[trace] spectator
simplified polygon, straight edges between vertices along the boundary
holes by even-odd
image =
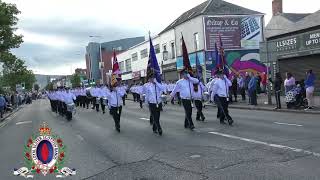
[[[261,83],[262,79],[259,72],[258,72],[256,77],[257,83],[256,90],[257,88],[257,94],[260,94],[261,92]]]
[[[0,110],[1,118],[3,118],[4,111],[6,106],[6,101],[3,95],[1,93],[0,98]]]
[[[250,95],[248,90],[248,86],[251,79],[251,74],[247,72],[246,71],[244,82],[245,80],[245,86],[246,94],[248,94],[249,98],[249,104],[251,104],[251,100]]]
[[[269,81],[274,84],[275,97],[277,106],[275,109],[281,109],[281,101],[280,97],[281,93],[281,86],[283,82],[283,81],[279,72],[277,74],[276,72],[276,77],[274,81],[270,78]]]
[[[286,74],[286,78],[284,82],[285,92],[286,93],[293,89],[295,86],[295,79],[290,72],[287,72]]]
[[[257,103],[257,84],[258,78],[253,75],[252,75],[251,79],[248,85],[248,89],[250,97],[250,103],[251,105],[255,105],[256,107]]]
[[[266,93],[267,79],[267,75],[264,71],[261,76],[262,81],[261,79],[262,91],[264,93]]]
[[[235,75],[234,77],[233,75],[232,81],[232,85],[231,90],[232,88],[232,94],[234,95],[235,101],[236,103],[237,101],[238,86],[237,75]]]
[[[313,109],[313,103],[314,99],[313,95],[314,91],[314,86],[315,76],[312,71],[313,70],[310,70],[306,72],[307,77],[304,83],[305,83],[306,93],[306,97],[308,102],[308,106],[305,110]]]
[[[239,75],[241,76],[239,76],[237,81],[238,83],[239,90],[242,97],[242,100],[245,101],[246,100],[245,87],[245,81],[242,74]]]

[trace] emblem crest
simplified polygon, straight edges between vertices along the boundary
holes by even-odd
[[[65,177],[75,175],[76,173],[75,169],[71,169],[63,166],[66,158],[66,147],[64,143],[60,137],[51,133],[51,128],[48,127],[47,123],[44,123],[40,126],[39,131],[36,135],[32,135],[24,146],[24,155],[25,167],[18,169],[14,169],[14,175],[18,176],[22,176],[26,178],[33,178],[34,174],[38,174],[42,173],[45,177],[48,174],[56,174],[57,178]]]

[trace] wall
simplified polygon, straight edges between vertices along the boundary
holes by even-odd
[[[173,42],[175,44],[175,48],[174,51],[175,57],[177,57],[177,53],[176,49],[177,47],[177,43],[175,41],[175,33],[174,29],[173,29],[161,34],[160,35],[160,44],[161,44],[160,48],[160,52],[163,53],[163,45],[166,44],[167,46],[168,55],[168,59],[163,61],[163,65],[164,65],[176,62],[176,58],[172,58],[171,43]],[[162,59],[158,59],[158,61],[162,61]]]
[[[246,72],[251,72],[255,73],[260,72],[260,73],[268,71],[266,67],[260,60],[259,50],[239,50],[237,51],[226,51],[225,54],[226,62],[231,71],[230,73],[233,74],[243,74]],[[211,75],[211,70],[215,68],[216,64],[215,63],[215,53],[213,52],[207,52],[206,55],[207,59],[206,64],[207,75]]]
[[[182,32],[185,41],[188,52],[189,53],[195,52],[196,51],[194,45],[194,33],[199,33],[199,46],[198,50],[203,50],[204,48],[204,40],[203,25],[203,21],[202,16],[199,16],[193,19],[175,27],[175,38],[178,54],[176,55],[181,56],[181,47],[180,40],[182,36],[181,34]]]

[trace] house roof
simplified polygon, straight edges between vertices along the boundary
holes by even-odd
[[[183,23],[196,17],[200,15],[246,15],[259,14],[263,14],[263,13],[245,8],[222,0],[208,0],[191,9],[187,11],[180,16],[167,27],[159,34],[161,34]]]
[[[286,34],[291,33],[305,29],[311,28],[315,27],[320,26],[320,10],[314,13],[308,14],[303,14],[283,13],[281,14],[272,18],[266,27],[266,34],[271,34],[268,36],[266,35],[267,38],[269,38]],[[291,23],[286,23],[282,20],[283,21],[279,21],[279,17],[283,17],[287,19]],[[274,28],[275,24],[278,27],[278,31],[274,31]]]
[[[281,15],[287,19],[292,22],[297,22],[309,15],[311,15],[311,13],[302,13],[304,14],[298,13],[281,13],[283,14],[279,14]]]

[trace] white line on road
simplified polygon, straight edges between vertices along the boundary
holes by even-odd
[[[304,125],[294,124],[284,123],[278,122],[274,122],[274,124],[282,125],[295,126],[301,127]]]
[[[80,135],[78,133],[77,137],[82,141],[85,139]]]
[[[23,121],[21,122],[17,122],[16,125],[26,124],[31,123],[33,122],[31,121]]]
[[[147,121],[150,121],[150,119],[146,118],[139,118],[139,119]]]
[[[259,144],[267,146],[281,149],[294,151],[295,152],[303,153],[308,155],[312,155],[318,157],[320,157],[320,153],[318,153],[302,149],[296,148],[291,147],[282,145],[275,144],[259,141],[251,139],[245,138],[240,137],[227,134],[216,132],[210,132],[208,133],[212,134],[229,138],[234,139],[235,139],[252,143]]]

